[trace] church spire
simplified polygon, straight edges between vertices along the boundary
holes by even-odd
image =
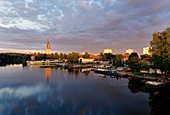
[[[51,54],[51,50],[49,42],[49,38],[47,41],[46,49],[45,53],[47,54]]]
[[[48,37],[47,44],[49,44],[49,39]]]

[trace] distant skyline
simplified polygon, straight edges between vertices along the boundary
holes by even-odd
[[[132,49],[142,55],[143,48],[150,46],[150,42],[152,39],[152,35],[155,30],[161,32],[170,26],[170,1],[168,0],[109,0],[0,0],[0,53],[9,52],[27,53],[29,52],[36,53],[40,52],[45,53],[46,43],[49,38],[52,52],[63,53],[77,52],[81,53],[86,51],[92,54],[98,54],[105,49],[112,49],[114,54],[119,53],[125,54],[126,49]]]

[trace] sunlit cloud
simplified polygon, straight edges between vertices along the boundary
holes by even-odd
[[[162,0],[164,1],[156,0],[144,0],[140,1],[132,0],[84,0],[80,1],[76,0],[55,0],[57,1],[49,0],[43,0],[39,1],[35,0],[0,0],[0,49],[4,48],[9,49],[14,51],[18,51],[27,52],[22,50],[37,51],[43,52],[46,42],[47,38],[50,38],[51,43],[53,51],[62,52],[66,52],[66,53],[74,51],[81,52],[87,51],[91,53],[97,53],[101,52],[105,48],[109,48],[113,49],[113,53],[125,53],[125,50],[131,48],[140,53],[142,52],[142,48],[148,46],[152,38],[152,35],[155,30],[162,31],[169,26],[170,22],[169,18],[170,16],[170,4],[169,0]],[[14,44],[19,44],[20,46],[19,48]],[[6,41],[8,45],[4,45]],[[59,36],[64,36],[62,38]]]

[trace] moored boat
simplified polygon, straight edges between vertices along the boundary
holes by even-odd
[[[145,85],[148,90],[158,90],[162,89],[166,87],[169,87],[170,85],[170,81],[168,80],[166,81],[146,81]]]
[[[108,74],[109,72],[109,70],[105,68],[99,68],[95,69],[96,74],[97,73]]]

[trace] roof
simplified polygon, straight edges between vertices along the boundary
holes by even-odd
[[[31,54],[31,56],[39,56],[39,54]]]
[[[94,61],[111,61],[111,59],[94,59]]]
[[[128,54],[124,54],[125,58],[127,58],[131,55]]]
[[[95,59],[93,58],[85,58],[81,57],[84,59]]]

